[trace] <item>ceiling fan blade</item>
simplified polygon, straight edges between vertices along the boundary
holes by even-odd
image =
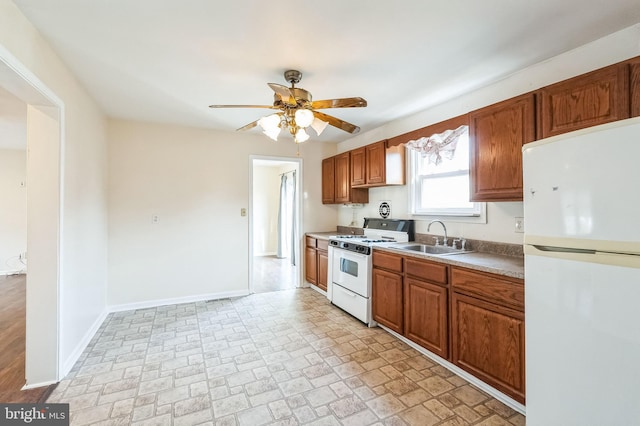
[[[311,104],[311,108],[316,109],[341,108],[354,107],[367,107],[367,101],[360,97],[353,97],[351,98],[347,98],[333,99],[314,101]]]
[[[289,88],[285,86],[279,84],[273,83],[268,83],[269,87],[277,94],[278,94],[284,103],[294,106],[297,105],[296,101],[293,94]]]
[[[258,108],[271,109],[275,109],[277,108],[272,105],[209,105],[209,108]]]
[[[316,111],[314,111],[314,115],[320,120],[324,121],[335,127],[347,132],[352,133],[357,133],[361,130],[359,127],[347,122],[332,116]]]
[[[249,130],[257,126],[259,119],[242,127],[237,129],[236,131],[242,131]]]

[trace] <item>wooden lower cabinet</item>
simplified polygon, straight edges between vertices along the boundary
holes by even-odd
[[[391,272],[376,268],[373,268],[372,279],[372,299],[373,319],[379,323],[402,335],[404,330],[403,315],[403,278],[401,274]]]
[[[322,290],[327,291],[328,264],[328,252],[323,250],[317,249],[317,281],[316,285]]]
[[[317,260],[317,250],[314,248],[306,246],[305,249],[305,278],[308,282],[312,284],[317,285],[317,273],[318,269]]]
[[[328,270],[328,240],[320,239],[308,236],[305,236],[305,277],[306,281],[327,292]]]
[[[443,358],[448,358],[448,305],[447,288],[442,286],[410,278],[406,278],[404,283],[405,293],[404,313],[405,319],[405,336],[416,343]]]
[[[509,395],[517,401],[524,404],[525,400],[525,354],[524,313],[516,310],[464,295],[452,292],[452,354],[454,363],[497,389]]]

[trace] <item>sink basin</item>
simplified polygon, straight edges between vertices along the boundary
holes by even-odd
[[[413,243],[409,244],[398,245],[397,248],[404,250],[437,255],[452,255],[465,253],[469,253],[471,251],[458,249],[446,246],[435,246]]]

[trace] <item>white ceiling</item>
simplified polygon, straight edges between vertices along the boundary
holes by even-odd
[[[268,113],[262,109],[210,110],[208,104],[271,104],[273,95],[266,82],[286,84],[281,73],[290,67],[304,72],[300,86],[310,91],[315,99],[360,96],[368,100],[368,108],[324,110],[328,113],[357,125],[366,131],[403,116],[407,116],[563,52],[640,22],[640,0],[483,0],[404,0],[389,2],[365,0],[283,1],[236,0],[232,1],[192,0],[14,0],[18,7],[43,34],[109,116],[124,119],[172,123],[232,131]],[[343,141],[351,135],[330,127],[319,140]]]
[[[16,97],[0,86],[0,149],[26,149],[26,121],[27,107],[26,103]]]

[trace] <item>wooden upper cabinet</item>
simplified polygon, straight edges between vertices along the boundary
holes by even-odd
[[[350,151],[333,157],[324,159],[322,163],[322,198],[323,204],[362,203],[368,203],[368,189],[363,188],[355,189],[351,189],[350,156]]]
[[[629,64],[623,63],[607,67],[542,88],[539,93],[538,112],[538,135],[540,139],[588,127],[624,119],[629,117]]]
[[[381,184],[386,184],[386,140],[375,143],[366,146],[366,183],[370,185]]]
[[[640,116],[640,58],[635,58],[634,60],[630,61],[629,65],[630,87],[630,113],[631,117]]]
[[[395,146],[387,147],[387,140],[383,140],[351,151],[352,163],[352,187],[361,187],[365,188],[392,185],[405,185],[405,153],[404,146]]]
[[[470,158],[470,196],[472,201],[519,201],[523,200],[522,185],[522,146],[535,140],[535,99],[534,94],[530,93],[495,104],[472,112],[469,116]]]
[[[362,185],[366,184],[366,170],[365,147],[361,147],[350,152],[351,158],[351,186]]]
[[[350,183],[350,154],[347,152],[342,154],[335,156],[335,201],[338,203],[349,203]]]
[[[331,204],[335,202],[335,157],[331,157],[322,160],[322,200],[323,204]]]

